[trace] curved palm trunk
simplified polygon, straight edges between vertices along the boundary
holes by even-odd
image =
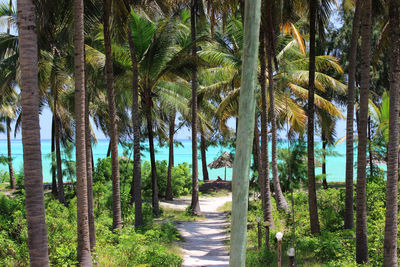
[[[16,187],[15,175],[14,174],[12,162],[11,140],[11,129],[10,120],[8,117],[6,121],[6,125],[7,131],[6,129],[7,135],[7,140],[8,158],[8,162],[10,181],[10,187],[11,189],[15,189]]]
[[[353,229],[354,225],[353,198],[353,172],[354,168],[353,166],[354,162],[353,141],[353,131],[354,125],[353,121],[354,117],[354,107],[355,95],[354,91],[355,83],[356,59],[360,24],[361,10],[361,0],[357,0],[356,3],[355,9],[350,47],[349,58],[348,88],[347,112],[346,129],[346,182],[345,205],[344,225],[344,229]]]
[[[274,187],[276,203],[278,208],[283,210],[289,213],[289,206],[282,192],[280,184],[278,175],[277,154],[277,127],[276,123],[275,102],[274,90],[273,71],[273,59],[275,55],[274,46],[274,33],[273,29],[272,8],[272,1],[267,1],[268,4],[265,5],[268,19],[268,31],[264,31],[264,35],[267,36],[268,44],[269,48],[268,53],[268,89],[270,101],[271,131],[272,129],[272,179]]]
[[[134,157],[133,176],[131,190],[131,200],[135,199],[134,200],[135,204],[135,227],[143,225],[142,203],[141,188],[141,162],[140,139],[140,126],[141,122],[139,114],[138,89],[138,68],[136,56],[136,51],[132,36],[130,29],[128,29],[128,37],[130,52],[132,63],[132,94],[133,98],[132,105],[132,118],[134,133]]]
[[[209,176],[207,167],[206,150],[207,149],[206,144],[206,140],[203,134],[201,132],[200,141],[200,146],[202,163],[202,167],[203,181],[207,181],[209,180]],[[225,169],[226,171],[226,168]]]
[[[51,145],[51,149],[52,167],[51,171],[52,173],[52,193],[54,197],[57,197],[58,195],[56,175],[56,169],[54,168],[55,158],[55,122],[54,115],[53,113],[52,120],[52,126]]]
[[[260,75],[261,103],[261,149],[260,158],[258,163],[259,169],[259,181],[260,191],[262,202],[263,215],[264,221],[268,227],[273,225],[272,215],[271,194],[270,190],[269,167],[268,139],[268,118],[267,95],[266,81],[267,79],[266,73],[267,69],[266,64],[266,55],[265,36],[262,29],[260,31],[260,47],[259,51],[260,69]],[[256,121],[255,130],[258,137],[258,123]],[[259,146],[258,142],[256,142],[256,146],[260,147]]]
[[[106,73],[107,90],[109,114],[109,124],[111,151],[112,173],[113,201],[113,229],[117,229],[122,228],[121,210],[120,189],[119,163],[118,154],[118,127],[116,110],[115,95],[113,80],[112,52],[110,32],[110,26],[111,0],[104,0],[104,22],[104,41],[106,61],[105,65]]]
[[[152,188],[152,201],[153,213],[157,216],[161,215],[160,214],[159,208],[158,191],[158,185],[156,169],[155,153],[154,146],[154,141],[152,116],[151,111],[152,101],[149,90],[148,91],[147,89],[145,98],[146,98],[145,104],[146,106],[146,110],[147,126],[149,142],[150,154],[151,166]]]
[[[167,175],[166,197],[166,200],[173,200],[172,183],[172,169],[174,165],[174,143],[173,145],[174,140],[175,126],[175,119],[176,113],[175,113],[170,117],[169,126],[169,157]]]
[[[399,30],[400,24],[399,20],[400,14],[398,1],[392,0],[389,3],[390,36],[391,46],[390,83],[390,104],[389,127],[388,161],[387,168],[386,203],[386,217],[385,224],[384,247],[384,262],[383,266],[388,267],[398,267],[397,246],[397,238],[398,234],[397,229],[398,225],[398,165],[399,125],[398,121],[399,107],[400,75],[400,41]]]
[[[62,167],[60,142],[59,129],[59,124],[60,122],[58,118],[57,119],[57,114],[55,114],[55,137],[56,153],[57,173],[58,194],[58,200],[65,205],[65,201],[64,188],[63,180]]]
[[[309,9],[310,11],[310,40],[309,63],[309,80],[308,103],[308,120],[307,141],[308,163],[308,198],[309,206],[310,222],[311,234],[320,234],[320,228],[318,216],[317,205],[316,189],[315,184],[315,173],[314,150],[314,95],[315,67],[315,50],[316,20],[316,16],[317,0],[311,0]]]
[[[246,242],[247,222],[249,177],[251,154],[251,145],[253,137],[254,125],[255,99],[255,92],[257,71],[260,24],[260,16],[261,0],[247,0],[245,6],[244,41],[242,73],[241,87],[239,103],[239,119],[236,152],[234,163],[232,182],[232,187],[233,191],[232,198],[232,222],[230,254],[230,260],[229,265],[235,267],[240,267],[245,266],[246,256]]]
[[[30,260],[30,265],[36,267],[49,266],[47,234],[45,218],[45,211],[43,185],[39,118],[38,74],[38,64],[37,53],[38,55],[36,28],[35,7],[31,0],[19,0],[18,6],[19,46],[19,59],[21,71],[21,93],[22,115],[22,135],[25,183],[26,201],[26,214],[28,229],[28,244]]]
[[[368,262],[368,245],[367,232],[366,209],[366,156],[367,134],[368,101],[369,96],[370,76],[370,60],[371,38],[371,0],[365,0],[363,7],[362,25],[361,32],[362,41],[361,56],[361,71],[360,94],[360,107],[359,116],[358,139],[358,149],[357,180],[357,184],[356,188],[357,192],[356,199],[356,259],[357,263],[364,263]]]
[[[195,67],[192,73],[192,192],[191,209],[194,216],[200,216],[201,212],[199,202],[198,175],[198,167],[197,144],[197,68]],[[190,20],[191,24],[191,39],[193,43],[196,38],[196,17],[198,10],[197,0],[191,0],[191,16]],[[195,57],[197,53],[196,50],[196,46],[193,46],[192,51],[192,56]]]
[[[96,245],[95,222],[94,214],[93,191],[93,160],[91,140],[91,133],[89,117],[89,95],[85,82],[85,132],[86,154],[87,160],[86,164],[87,178],[87,184],[88,206],[88,214],[89,230],[90,248],[93,253],[95,250]]]
[[[77,196],[77,212],[78,246],[77,248],[78,260],[81,266],[92,266],[92,260],[90,248],[89,223],[88,220],[88,199],[87,195],[86,156],[85,129],[85,72],[84,37],[84,28],[83,24],[84,20],[83,16],[84,10],[83,0],[74,0],[74,47],[75,53],[74,57],[75,89],[75,105],[76,127],[76,160]]]

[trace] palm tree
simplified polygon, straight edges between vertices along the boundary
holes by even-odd
[[[201,212],[199,203],[198,174],[198,166],[197,145],[198,147],[197,138],[197,127],[198,123],[197,118],[197,67],[195,66],[192,72],[192,192],[191,209],[194,216],[200,216]],[[196,39],[196,19],[198,8],[197,0],[191,0],[191,16],[190,20],[191,28],[191,39],[194,43]],[[197,50],[196,44],[192,48],[192,56],[196,58]]]
[[[400,42],[399,29],[400,25],[399,18],[400,18],[399,3],[395,0],[391,0],[389,3],[389,21],[391,46],[390,79],[390,104],[389,127],[388,161],[387,166],[386,207],[385,233],[384,238],[384,262],[383,266],[398,266],[397,247],[397,239],[398,233],[397,229],[398,225],[398,166],[399,142],[398,138],[399,134],[399,126],[398,122],[399,116],[399,102],[400,80],[400,71],[399,67],[400,63]]]
[[[308,162],[308,198],[309,206],[310,222],[311,234],[320,234],[320,227],[318,217],[317,204],[315,182],[315,173],[314,150],[314,102],[315,72],[315,46],[316,24],[316,18],[317,0],[310,0],[309,5],[310,25],[310,29],[309,74],[308,102],[307,117],[308,126],[307,131],[307,140]]]
[[[76,162],[77,196],[78,246],[77,250],[79,263],[83,266],[92,266],[92,260],[90,246],[89,226],[88,217],[88,207],[87,186],[86,167],[87,169],[86,158],[85,127],[85,73],[84,32],[84,18],[83,20],[84,11],[83,0],[74,0],[74,46],[75,54],[74,58],[75,76],[75,105],[76,127]]]
[[[366,155],[367,133],[368,101],[369,95],[370,75],[371,22],[371,0],[365,0],[363,7],[363,12],[361,21],[362,25],[361,30],[362,45],[361,50],[361,70],[360,93],[360,100],[358,122],[358,149],[357,180],[357,184],[356,188],[357,192],[356,199],[356,259],[357,263],[364,263],[368,262],[368,245],[367,232],[366,209]]]
[[[275,42],[274,29],[272,13],[272,0],[268,0],[265,6],[266,16],[267,16],[266,21],[267,20],[264,32],[265,37],[267,41],[269,49],[268,52],[268,89],[270,101],[270,109],[272,140],[272,164],[272,175],[275,195],[277,206],[278,208],[286,211],[287,213],[289,210],[289,206],[282,192],[278,176],[277,151],[277,128],[275,108],[275,94],[274,90],[273,67],[273,60],[275,59],[275,55],[274,42]],[[274,66],[277,68],[279,66]]]
[[[168,162],[167,179],[166,194],[165,196],[166,200],[173,200],[172,185],[172,170],[174,163],[174,144],[175,124],[176,112],[172,112],[174,113],[169,117],[169,143],[168,141],[169,149],[169,158]]]
[[[259,41],[261,4],[261,0],[254,0],[252,1],[246,1],[245,10],[243,62],[240,99],[239,108],[239,119],[237,139],[237,148],[234,163],[233,173],[232,220],[231,242],[230,253],[230,266],[245,266],[246,252],[247,213],[248,205],[248,190],[249,172],[251,156],[251,146],[253,137],[255,104],[255,84],[257,72],[258,51]]]
[[[118,129],[116,113],[115,95],[113,81],[112,50],[111,45],[110,26],[111,0],[104,0],[103,10],[104,12],[104,41],[106,61],[106,73],[107,89],[109,113],[109,126],[111,150],[112,172],[113,196],[113,229],[117,229],[122,228],[121,210],[120,191],[119,166],[118,151]]]
[[[24,168],[26,200],[26,213],[28,228],[28,244],[31,266],[49,266],[48,247],[45,214],[42,171],[40,136],[39,113],[38,82],[38,59],[35,11],[35,7],[31,0],[19,0],[18,6],[19,46],[19,57],[21,72],[21,88],[22,110],[22,135],[24,162]]]
[[[354,225],[353,204],[353,164],[354,160],[353,153],[353,135],[354,101],[354,95],[356,63],[357,49],[358,45],[361,11],[361,6],[362,2],[358,0],[356,2],[354,17],[353,20],[353,26],[350,46],[349,57],[348,89],[347,111],[346,130],[346,187],[345,204],[344,227],[346,229],[353,229]]]

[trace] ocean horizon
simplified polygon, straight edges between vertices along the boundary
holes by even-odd
[[[328,182],[341,182],[345,181],[345,157],[346,145],[343,143],[333,147],[333,150],[340,155],[335,157],[328,156],[326,161],[327,163],[327,178]],[[44,182],[51,182],[51,159],[50,155],[51,149],[51,139],[41,139],[41,147],[43,174]],[[191,139],[177,139],[183,146],[174,146],[174,161],[175,165],[186,162],[191,164]],[[19,172],[23,170],[23,160],[22,139],[13,139],[11,142],[14,172]],[[109,143],[109,139],[99,139],[97,143],[93,145],[93,154],[95,166],[98,159],[105,158],[107,153]],[[207,164],[213,161],[225,151],[231,152],[228,148],[220,146],[213,146],[208,148],[206,152]],[[168,146],[160,146],[158,141],[155,142],[156,160],[160,161],[164,160],[168,161]],[[218,169],[212,169],[208,168],[209,178],[215,180],[219,176],[224,179],[224,168]],[[7,156],[7,139],[0,139],[0,155]],[[149,150],[142,150],[142,163],[150,160]],[[198,151],[199,180],[203,178],[202,172],[200,151]],[[231,180],[232,176],[232,169],[227,167],[227,180]],[[278,147],[287,147],[287,140],[282,140],[278,143]],[[0,172],[8,171],[8,165],[0,165]],[[119,145],[119,155],[122,156],[124,152],[122,145]],[[127,157],[133,160],[133,151],[128,151]],[[316,174],[320,174],[322,171],[320,167],[316,169]],[[72,153],[72,160],[75,160],[75,149]],[[148,147],[148,141],[142,143],[143,146]],[[384,169],[386,166],[379,166]],[[62,157],[66,156],[62,152]],[[271,148],[268,152],[271,153]],[[355,175],[356,173],[354,168]]]

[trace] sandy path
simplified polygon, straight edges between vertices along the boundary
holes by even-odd
[[[229,254],[227,248],[224,244],[224,241],[228,238],[226,234],[227,218],[225,213],[217,212],[217,208],[225,204],[226,202],[231,201],[231,195],[227,196],[219,197],[200,197],[200,204],[201,210],[206,219],[206,220],[191,222],[178,222],[177,227],[184,240],[182,244],[184,257],[182,266],[229,266]],[[177,200],[162,203],[163,206],[176,209],[185,209],[190,203],[190,199],[177,199]]]

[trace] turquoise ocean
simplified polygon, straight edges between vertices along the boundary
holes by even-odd
[[[334,157],[327,157],[327,178],[328,182],[339,181],[345,181],[345,153],[346,147],[345,143],[343,143],[334,147],[334,150],[340,154],[340,156]],[[51,140],[41,140],[41,147],[43,171],[44,182],[51,182],[51,174],[50,170],[51,166],[51,160],[50,156],[51,148]],[[175,165],[185,162],[191,163],[191,140],[178,140],[181,142],[182,146],[175,147],[174,154]],[[12,151],[14,171],[19,172],[23,170],[23,155],[22,140],[12,140]],[[96,163],[98,159],[106,157],[109,141],[107,140],[99,140],[93,147],[94,162]],[[206,154],[208,164],[214,160],[224,152],[229,150],[223,147],[209,147]],[[168,147],[166,146],[160,147],[156,142],[156,160],[164,160],[168,161]],[[219,175],[222,179],[224,176],[224,168],[218,169],[208,169],[210,179],[215,180]],[[7,156],[7,141],[2,139],[0,142],[0,155]],[[145,161],[149,161],[150,156],[148,151],[142,151],[142,163]],[[199,178],[202,179],[202,172],[200,154],[199,152]],[[231,180],[232,174],[232,169],[227,168],[227,180]],[[8,171],[8,165],[0,165],[0,172]],[[286,141],[278,143],[278,147],[287,147]],[[119,154],[122,156],[124,152],[122,146],[119,146]],[[321,174],[321,168],[316,168],[316,174]],[[133,153],[129,151],[128,156],[132,159],[133,157]],[[148,143],[144,143],[143,146],[148,147]],[[73,157],[75,157],[75,150],[73,153]]]

